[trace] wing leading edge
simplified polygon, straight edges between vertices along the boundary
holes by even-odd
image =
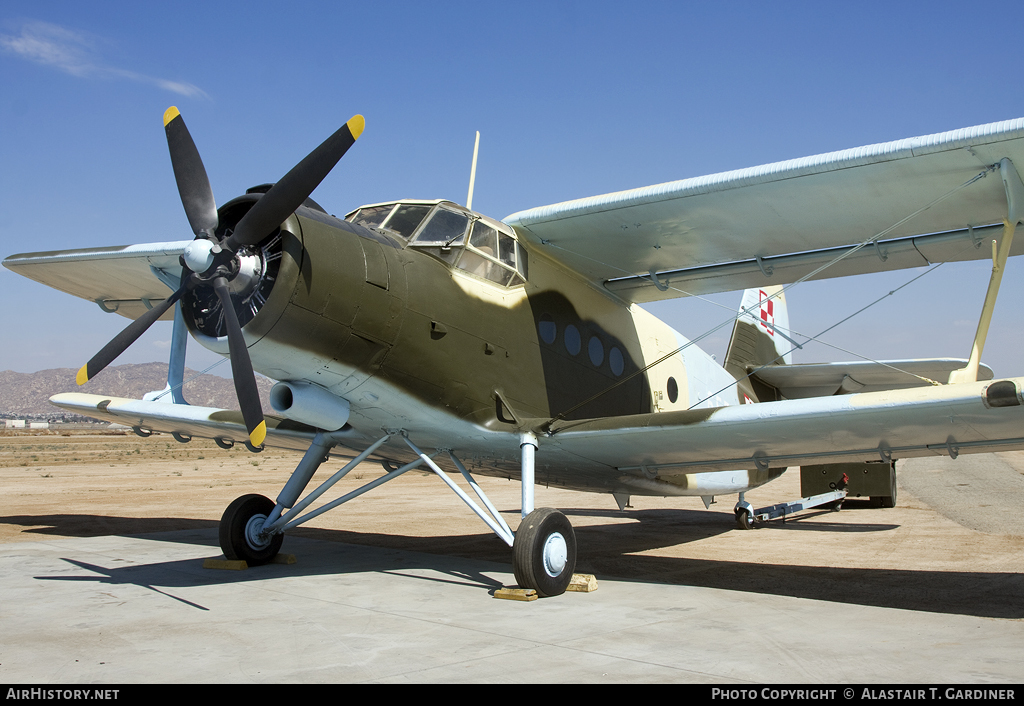
[[[815,277],[822,278],[914,267],[947,260],[985,259],[991,256],[987,243],[999,233],[1007,212],[1007,196],[998,170],[964,188],[957,188],[1007,158],[1024,170],[1024,122],[1023,118],[942,133],[878,144],[566,202],[519,212],[504,219],[523,236],[563,263],[628,300],[640,302],[792,282],[856,245],[885,231],[938,198],[955,192],[884,235],[876,247],[866,248]],[[1024,241],[1018,240],[1011,254],[1024,254]]]

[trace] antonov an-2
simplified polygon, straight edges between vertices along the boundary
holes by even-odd
[[[163,117],[176,181],[194,239],[175,242],[11,255],[5,267],[135,320],[79,371],[79,385],[94,376],[157,319],[175,319],[168,387],[160,400],[131,400],[67,392],[51,399],[61,408],[151,431],[214,438],[223,448],[242,441],[255,450],[264,443],[305,451],[276,500],[245,494],[227,507],[219,527],[224,555],[258,565],[279,553],[285,531],[413,468],[431,468],[512,548],[515,576],[521,586],[551,596],[565,591],[576,563],[573,527],[557,509],[533,507],[536,482],[614,495],[621,508],[631,495],[692,496],[740,495],[735,510],[741,528],[755,520],[744,494],[795,466],[823,475],[831,488],[863,472],[883,505],[895,502],[895,459],[1024,448],[1024,377],[994,380],[979,358],[1007,257],[1024,251],[1012,232],[1024,213],[1024,187],[1015,165],[1024,165],[1024,118],[532,208],[498,221],[448,200],[404,200],[362,206],[339,220],[308,197],[363,132],[363,117],[354,117],[275,184],[259,186],[217,208],[199,153],[177,109]],[[801,281],[992,257],[993,272],[971,358],[792,365],[790,352],[805,340],[790,331],[784,289]],[[723,366],[638,305],[645,301],[745,289]],[[241,412],[188,406],[180,396],[186,334],[230,360]],[[523,519],[514,533],[472,478],[471,473],[521,479]],[[308,510],[339,479],[367,458],[382,462],[384,475],[356,491]],[[303,497],[313,474],[331,456],[349,459],[339,471]],[[270,393],[275,415],[263,415],[252,370],[278,381]],[[443,470],[460,472],[481,500],[473,501]]]

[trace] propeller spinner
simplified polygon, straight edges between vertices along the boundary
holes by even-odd
[[[234,385],[251,443],[258,446],[265,440],[266,428],[251,361],[231,295],[231,283],[235,278],[249,276],[241,251],[256,245],[273,233],[310,195],[362,133],[365,124],[363,116],[356,115],[308,155],[275,184],[245,213],[226,237],[218,238],[218,212],[207,174],[195,144],[177,108],[172,106],[164,113],[164,123],[175,179],[185,212],[196,239],[184,250],[183,259],[186,268],[179,290],[132,322],[77,372],[76,381],[81,386],[106,367],[136,340],[189,290],[209,289],[220,303],[227,337]]]

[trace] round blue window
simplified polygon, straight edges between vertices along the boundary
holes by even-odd
[[[557,326],[550,315],[545,314],[540,317],[538,324],[538,329],[541,339],[544,343],[551,344],[555,341],[557,334]]]
[[[577,355],[581,349],[581,338],[580,333],[576,326],[572,324],[568,324],[565,330],[564,339],[566,350],[572,355]]]
[[[609,363],[611,370],[615,376],[620,376],[624,370],[624,361],[622,353],[617,347],[613,347],[609,352]]]

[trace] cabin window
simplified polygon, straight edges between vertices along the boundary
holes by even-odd
[[[398,204],[389,218],[383,223],[382,227],[406,238],[410,237],[432,208],[428,205],[410,204]]]
[[[538,323],[538,330],[542,341],[547,344],[553,344],[557,336],[557,326],[552,317],[547,314],[543,314]]]
[[[580,352],[581,348],[581,338],[579,330],[575,325],[571,324],[566,326],[564,337],[564,343],[567,351],[574,356]]]
[[[595,336],[592,336],[588,344],[588,353],[590,360],[595,367],[599,367],[602,365],[604,358],[604,349],[600,339]]]
[[[667,393],[671,403],[675,403],[678,399],[679,390],[677,382],[674,377],[669,377],[667,381]]]
[[[612,347],[608,357],[611,370],[616,377],[621,376],[624,370],[624,359],[622,353],[618,347]]]

